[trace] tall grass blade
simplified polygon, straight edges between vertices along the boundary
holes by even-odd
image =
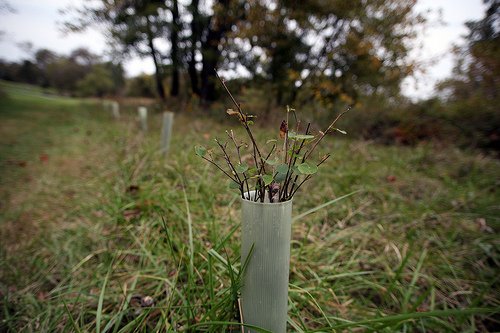
[[[486,315],[500,313],[500,306],[495,308],[472,308],[458,309],[440,310],[425,312],[417,312],[394,315],[371,319],[364,320],[356,322],[345,323],[337,325],[330,326],[331,329],[336,329],[336,330],[354,327],[359,327],[363,326],[368,327],[371,325],[381,324],[390,325],[390,324],[395,325],[405,321],[422,318],[443,317],[477,315]],[[310,332],[319,332],[324,329],[318,329]]]
[[[187,328],[186,331],[190,331],[190,329],[207,326],[219,326],[224,325],[229,326],[227,325],[236,326],[243,326],[247,328],[249,328],[257,332],[262,333],[274,333],[270,331],[253,325],[248,324],[244,324],[236,322],[222,321],[212,321],[210,322],[205,322],[192,325]],[[193,332],[196,332],[200,330],[198,330],[193,330]]]
[[[412,277],[412,279],[408,288],[404,296],[403,302],[402,307],[403,305],[403,309],[407,310],[408,303],[415,287],[415,285],[418,280],[418,279],[427,251],[428,250],[424,249],[419,259],[419,261]]]
[[[102,309],[106,287],[111,271],[113,263],[112,261],[110,265],[110,266],[103,282],[98,302],[98,304],[96,316],[96,332],[98,333],[102,332],[101,331]]]
[[[311,209],[307,211],[292,218],[292,221],[296,221],[305,217],[306,216],[316,212],[317,211],[337,202],[353,195],[361,191],[362,190],[357,190],[355,191],[350,193],[334,199],[327,202]]]
[[[77,333],[81,333],[81,331],[77,324],[76,323],[72,315],[67,306],[66,302],[63,300],[64,309],[67,314],[73,328]]]
[[[185,183],[183,181],[183,185],[182,187],[184,196],[184,200],[186,209],[186,219],[188,226],[189,251],[189,271],[191,276],[193,276],[194,268],[194,249],[193,240],[192,225],[192,221],[190,212],[190,208],[189,204],[185,187]]]

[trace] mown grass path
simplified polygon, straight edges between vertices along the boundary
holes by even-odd
[[[0,99],[0,331],[55,332],[238,331],[236,323],[239,280],[239,201],[219,174],[194,155],[193,145],[207,142],[229,126],[191,115],[177,116],[170,157],[165,161],[158,151],[160,114],[152,115],[150,134],[141,134],[136,124],[134,108],[122,109],[123,119],[115,122],[99,103],[52,96],[31,87],[0,83],[4,95]],[[433,332],[497,331],[500,302],[498,274],[500,259],[498,188],[500,176],[500,162],[473,151],[462,152],[452,147],[438,148],[430,144],[415,147],[379,146],[369,142],[342,140],[330,138],[324,150],[334,151],[333,159],[294,200],[295,215],[359,189],[358,193],[294,222],[289,297],[289,330],[300,332],[324,331]],[[263,129],[256,131],[260,139],[268,137]]]

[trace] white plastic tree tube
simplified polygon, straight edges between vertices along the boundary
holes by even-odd
[[[243,323],[257,326],[275,333],[285,333],[287,321],[288,290],[292,213],[292,200],[278,203],[256,202],[242,198],[242,237],[241,260],[242,266],[247,262],[243,275],[243,285],[241,290],[242,310]],[[245,195],[251,199],[254,194],[254,190]],[[245,332],[256,332],[245,327]]]
[[[174,113],[172,112],[165,111],[163,114],[163,122],[161,140],[161,151],[164,156],[165,156],[169,153],[168,152],[170,145],[172,130],[174,118]]]
[[[119,103],[115,101],[113,101],[112,100],[111,105],[112,114],[115,119],[119,119],[120,117]]]
[[[138,113],[141,125],[141,129],[145,132],[147,132],[148,128],[147,119],[147,114],[148,112],[146,107],[142,106],[141,106],[139,107],[138,108]]]

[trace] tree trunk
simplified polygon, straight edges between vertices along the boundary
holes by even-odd
[[[150,21],[148,16],[146,16],[147,22],[147,33],[148,43],[153,60],[155,68],[155,76],[156,86],[157,92],[162,104],[166,103],[165,102],[165,95],[164,88],[162,80],[163,74],[162,76],[161,62],[158,58],[157,53],[153,41],[153,34],[151,30],[151,26]]]
[[[284,88],[282,84],[280,83],[278,83],[276,90],[276,105],[280,108],[283,102]]]
[[[190,79],[191,85],[191,89],[193,93],[199,96],[200,92],[198,80],[198,73],[196,69],[196,61],[195,57],[197,49],[197,43],[200,39],[200,25],[199,4],[199,0],[192,0],[190,7],[191,7],[192,20],[191,23],[191,36],[190,41],[191,43],[190,58],[188,62],[188,72]]]
[[[206,39],[202,46],[202,52],[203,58],[202,62],[203,66],[201,74],[201,90],[200,94],[201,98],[204,103],[210,103],[216,99],[216,80],[215,71],[220,59],[220,55],[219,46],[222,38],[226,32],[230,30],[234,20],[234,18],[229,17],[228,12],[230,0],[219,0],[218,2],[223,8],[222,13],[217,12],[212,16]]]
[[[179,95],[179,40],[179,34],[180,28],[179,15],[178,2],[177,0],[173,0],[172,7],[172,17],[171,40],[171,48],[172,70],[172,79],[170,95],[176,97]]]
[[[208,34],[207,39],[203,46],[202,55],[203,53],[203,58],[202,62],[203,66],[201,73],[201,90],[200,94],[202,101],[210,103],[216,99],[216,85],[215,68],[216,68],[220,58],[220,53],[218,49],[218,46],[222,37],[222,31],[215,31],[210,29]]]

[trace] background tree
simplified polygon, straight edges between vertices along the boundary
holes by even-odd
[[[196,56],[198,52],[198,44],[201,40],[201,31],[203,24],[202,16],[200,14],[199,4],[199,0],[192,0],[190,5],[188,6],[188,10],[191,15],[190,30],[190,35],[186,43],[187,46],[185,59],[186,58],[188,73],[191,85],[191,89],[192,93],[199,96],[200,95],[200,91],[198,75],[197,64]]]
[[[35,60],[40,71],[40,83],[42,87],[46,87],[50,86],[50,84],[47,72],[48,72],[48,66],[57,60],[57,55],[53,52],[47,49],[39,49],[35,54]]]
[[[238,33],[234,34],[236,43],[241,45],[239,59],[254,76],[259,75],[269,82],[274,92],[276,106],[285,103],[291,103],[295,97],[292,93],[295,81],[305,67],[308,54],[312,46],[305,44],[305,31],[297,28],[296,23],[292,24],[288,12],[281,2],[272,3],[255,1],[248,8],[247,16],[249,24],[242,24]],[[249,46],[253,51],[248,53]]]
[[[50,86],[55,88],[60,92],[71,92],[77,90],[77,82],[84,78],[92,70],[92,66],[100,61],[99,57],[96,55],[83,48],[77,48],[71,52],[69,56],[57,56],[54,58],[46,57],[47,62],[42,65],[45,66],[45,74],[47,77]]]
[[[19,67],[16,74],[19,81],[22,82],[30,84],[37,84],[39,80],[40,74],[40,72],[36,64],[29,60],[24,60]]]
[[[466,25],[470,31],[465,39],[465,45],[456,48],[457,62],[453,73],[453,77],[441,83],[438,88],[444,96],[447,104],[446,115],[457,127],[466,132],[473,145],[500,150],[500,115],[497,110],[500,102],[500,0],[488,0],[484,1],[488,6],[484,18],[477,21],[470,21]]]
[[[167,2],[158,0],[131,0],[127,1],[115,0],[111,1],[101,0],[77,9],[78,17],[65,24],[67,28],[73,31],[81,31],[93,24],[103,25],[108,34],[117,49],[117,53],[125,56],[133,54],[137,54],[141,56],[150,56],[154,62],[155,70],[155,77],[156,89],[158,96],[163,103],[165,102],[165,91],[163,83],[164,76],[163,71],[163,57],[158,50],[155,41],[160,38],[164,38],[168,24],[166,14],[167,6]],[[178,86],[178,77],[176,82],[173,82],[172,86]]]
[[[32,57],[21,61],[17,63],[0,62],[0,79],[39,85],[45,88],[56,88],[60,93],[71,94],[77,94],[85,96],[96,96],[100,97],[109,94],[119,94],[125,85],[124,71],[121,63],[117,63],[102,61],[101,57],[94,54],[83,48],[79,48],[72,51],[67,56],[57,54],[49,49],[40,49],[34,52]]]
[[[200,97],[202,103],[206,105],[214,101],[218,98],[217,91],[217,81],[214,69],[219,67],[223,61],[223,56],[227,54],[229,35],[235,27],[237,23],[243,19],[245,14],[245,2],[240,0],[236,1],[224,0],[215,0],[212,5],[210,13],[200,10],[200,2],[197,0],[192,0],[187,9],[191,17],[190,20],[188,36],[183,54],[187,64],[189,77],[191,84],[191,91]],[[201,61],[196,61],[198,56]]]
[[[127,81],[126,94],[127,96],[136,97],[146,97],[155,98],[155,79],[151,76],[146,74],[142,74],[130,79]]]
[[[295,100],[300,89],[303,101],[316,99],[326,103],[334,102],[340,98],[349,103],[357,99],[360,94],[370,94],[377,90],[390,89],[395,93],[399,93],[399,85],[404,77],[413,71],[414,64],[408,60],[409,43],[415,36],[415,27],[424,22],[423,18],[414,12],[415,0],[381,1],[369,1],[356,0],[347,2],[339,0],[326,1],[314,0],[297,1],[281,0],[268,1],[254,0],[248,7],[248,23],[241,25],[234,36],[244,38],[244,42],[251,45],[254,56],[258,58],[256,69],[264,74],[275,87],[276,101],[281,102],[285,87],[289,90],[288,102]]]
[[[102,64],[94,66],[91,70],[84,78],[77,82],[77,90],[80,96],[93,96],[102,97],[113,92],[114,84],[112,76],[112,72]]]
[[[134,53],[151,56],[155,64],[155,76],[158,95],[165,102],[163,79],[165,75],[163,60],[170,62],[171,96],[179,96],[181,72],[186,64],[192,93],[198,95],[204,103],[210,103],[217,98],[217,85],[213,68],[235,69],[237,63],[243,65],[254,79],[260,76],[266,80],[273,90],[276,104],[291,103],[298,100],[305,104],[315,100],[329,105],[339,100],[351,103],[361,95],[367,95],[385,90],[398,94],[401,80],[413,71],[415,64],[408,59],[411,41],[415,35],[415,28],[425,21],[414,10],[415,0],[374,1],[355,0],[347,2],[342,0],[325,1],[321,0],[265,0],[214,0],[207,9],[199,0],[192,0],[186,7],[176,0],[101,0],[80,9],[80,20],[67,26],[77,30],[94,23],[103,23],[106,30],[124,54]],[[155,44],[158,39],[168,40],[170,47],[168,54],[160,54]]]
[[[111,75],[111,78],[113,82],[113,88],[111,92],[113,94],[118,95],[122,93],[125,87],[126,82],[125,73],[122,63],[120,62],[119,62],[108,61],[103,63],[104,67],[108,70]]]
[[[171,65],[172,71],[171,86],[170,95],[175,97],[179,95],[180,75],[180,66],[181,62],[179,34],[181,33],[181,27],[178,0],[172,0],[171,6],[170,10],[172,15],[172,21],[170,29],[170,34],[171,50],[170,55],[172,66]]]

